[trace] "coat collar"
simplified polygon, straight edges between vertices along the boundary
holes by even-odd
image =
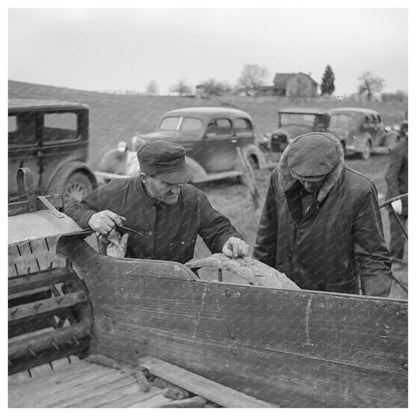
[[[317,198],[317,202],[322,202],[336,183],[341,176],[344,168],[344,159],[342,146],[340,142],[335,138],[338,149],[339,158],[339,162],[335,168],[328,174],[321,188],[318,193]],[[297,181],[297,179],[293,178],[289,170],[287,153],[288,155],[288,150],[291,145],[290,143],[283,152],[280,159],[277,169],[278,176],[281,189],[285,194]],[[294,142],[298,139],[296,138]]]

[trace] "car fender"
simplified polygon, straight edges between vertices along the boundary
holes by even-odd
[[[257,162],[258,167],[259,169],[263,169],[267,163],[264,154],[259,148],[259,147],[253,144],[250,144],[245,146],[241,149],[246,153],[247,158],[254,157]]]
[[[360,134],[355,137],[354,144],[355,149],[357,152],[361,152],[364,148],[365,144],[369,141],[372,147],[372,138],[370,134],[366,133],[364,134]]]
[[[126,174],[127,151],[121,151],[118,149],[111,149],[105,153],[98,164],[97,169],[99,171],[123,175]]]
[[[203,167],[197,162],[193,159],[188,156],[185,156],[185,161],[192,173],[193,177],[192,182],[199,182],[204,181],[207,177],[207,173]]]
[[[53,175],[51,175],[52,178],[47,185],[47,189],[49,193],[60,193],[65,183],[71,174],[75,172],[81,172],[87,176],[90,180],[92,184],[94,189],[97,187],[97,181],[95,176],[87,164],[83,162],[77,161],[70,161],[65,163],[58,166]]]

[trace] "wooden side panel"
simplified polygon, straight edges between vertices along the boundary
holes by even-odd
[[[88,262],[78,262],[76,256],[72,258],[86,281],[94,311],[97,352],[116,359],[134,363],[140,356],[151,355],[262,400],[286,407],[407,407],[407,302],[315,292],[281,290],[217,283],[138,276],[119,272],[116,267],[111,268],[90,252],[93,269],[89,268]]]

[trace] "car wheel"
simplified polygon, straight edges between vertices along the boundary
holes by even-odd
[[[362,150],[360,154],[362,160],[367,160],[370,158],[371,152],[371,145],[369,141],[365,142]]]
[[[253,170],[254,169],[259,169],[259,164],[257,158],[254,156],[252,155],[247,158],[249,163]]]
[[[62,195],[64,203],[64,207],[67,208],[75,202],[79,202],[93,190],[93,185],[89,178],[84,174],[80,172],[76,172],[71,174],[65,183],[62,190]]]

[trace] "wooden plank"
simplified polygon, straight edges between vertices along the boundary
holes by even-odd
[[[45,380],[37,386],[36,385],[20,389],[16,387],[13,392],[9,392],[9,401],[11,400],[15,403],[20,403],[19,407],[43,406],[59,398],[59,394],[64,394],[67,398],[77,387],[81,386],[85,389],[89,388],[89,383],[95,380],[102,380],[103,383],[105,379],[110,374],[108,369],[101,368],[93,370],[86,368],[82,368],[77,371],[66,375],[62,373],[53,376],[53,381]]]
[[[157,395],[129,406],[129,408],[159,408],[174,401],[173,399],[167,398],[161,393]]]
[[[134,382],[131,377],[127,377],[119,371],[114,371],[114,374],[105,379],[91,381],[88,385],[81,386],[81,388],[77,387],[76,388],[72,387],[69,391],[61,393],[61,397],[45,405],[45,407],[98,407],[102,404],[108,403],[108,398],[116,394],[118,390],[122,391],[131,387],[133,383],[135,391],[139,392],[138,386]]]
[[[76,344],[75,340],[79,340],[89,335],[91,328],[91,323],[89,319],[85,319],[84,321],[72,325],[68,327],[65,327],[44,333],[39,334],[35,333],[22,339],[20,336],[8,340],[8,356],[11,361],[16,360],[21,357],[26,357],[28,353],[28,348],[31,348],[34,352],[41,351],[53,345],[53,343],[59,346],[59,344],[71,340]]]
[[[82,291],[80,291],[38,301],[9,308],[8,315],[9,322],[13,323],[36,316],[40,317],[46,314],[58,312],[75,306],[87,302],[88,300],[86,293]]]
[[[148,356],[140,359],[140,363],[153,374],[194,393],[212,401],[224,407],[239,408],[254,408],[275,407],[270,404],[252,397],[207,379],[176,366],[153,357]]]
[[[157,387],[153,387],[147,392],[140,392],[138,393],[135,391],[131,393],[127,390],[126,390],[121,393],[119,393],[119,397],[114,400],[110,400],[106,403],[99,406],[101,407],[106,408],[124,408],[132,406],[144,401],[152,398],[156,396],[162,396],[163,390]]]
[[[75,272],[67,269],[54,269],[36,273],[20,278],[13,278],[8,280],[8,289],[9,297],[12,295],[19,294],[25,291],[43,286],[49,285],[53,285],[59,283],[66,283],[73,280],[79,280],[79,279]]]
[[[111,403],[118,400],[124,396],[136,394],[136,398],[146,394],[142,392],[132,378],[130,377],[101,387],[88,394],[83,394],[81,398],[77,401],[67,403],[60,407],[78,407],[87,408],[112,407]],[[125,407],[124,403],[123,405],[119,407]]]

